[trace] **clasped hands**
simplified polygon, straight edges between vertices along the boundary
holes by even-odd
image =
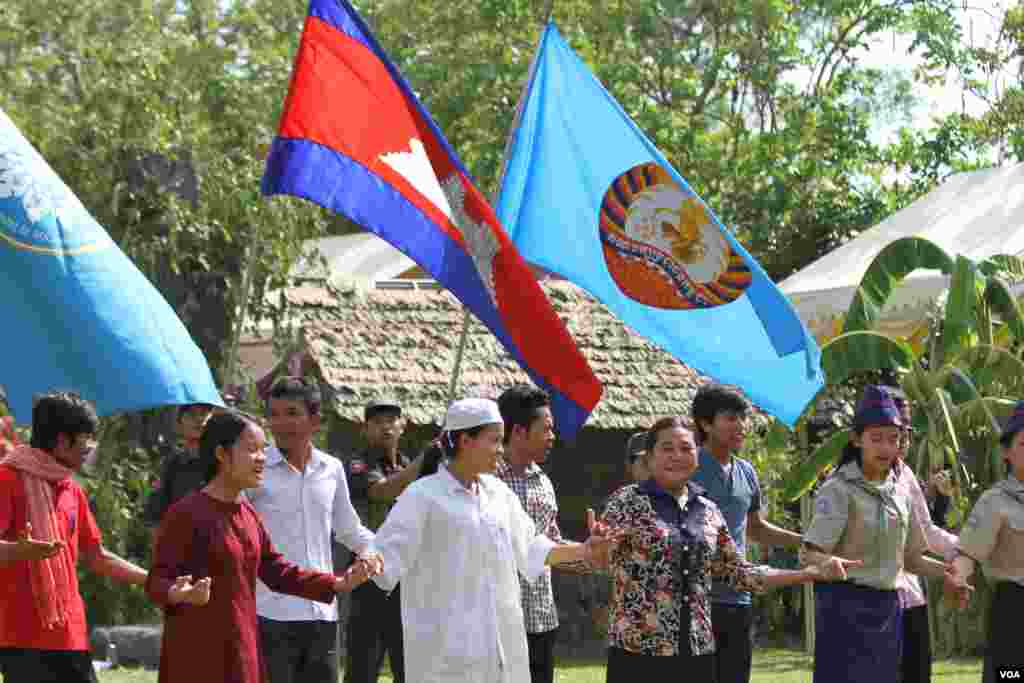
[[[194,582],[191,574],[177,577],[168,592],[168,602],[173,605],[180,604],[186,604],[196,606],[205,606],[209,602],[211,593],[212,579],[207,577]]]
[[[350,592],[371,578],[383,573],[383,559],[380,554],[374,551],[364,551],[346,571],[344,575],[336,578],[334,589],[335,593]]]
[[[380,574],[383,570],[383,562],[381,556],[375,552],[367,552],[359,557],[342,576],[335,577],[333,589],[336,593],[349,592],[374,576]],[[197,606],[203,606],[209,603],[212,581],[209,577],[193,582],[192,575],[185,575],[177,578],[168,593],[168,603],[173,604],[187,604]]]

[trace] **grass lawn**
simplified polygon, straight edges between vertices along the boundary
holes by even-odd
[[[752,679],[753,683],[806,683],[811,681],[811,659],[801,652],[777,649],[765,649],[755,651],[754,669]],[[945,660],[936,662],[933,671],[933,679],[940,683],[976,683],[980,682],[981,661],[976,659],[962,660]],[[585,661],[561,662],[556,672],[556,680],[560,683],[604,683],[604,662]],[[136,670],[120,669],[101,672],[99,676],[100,683],[155,683],[157,677],[155,672]],[[390,676],[382,676],[381,680],[391,682]]]

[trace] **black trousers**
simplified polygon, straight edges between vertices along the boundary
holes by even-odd
[[[715,672],[714,655],[699,655],[656,656],[632,653],[618,648],[609,648],[606,672],[606,683],[655,683],[677,681],[691,681],[695,683],[716,683]]]
[[[527,633],[528,652],[531,677],[531,683],[554,683],[554,649],[557,638],[557,628],[543,633]]]
[[[338,683],[337,623],[326,621],[278,621],[261,618],[259,624],[263,662],[270,683]]]
[[[903,638],[900,669],[902,683],[931,683],[932,654],[927,604],[903,610]]]
[[[97,683],[97,679],[93,666],[91,653],[87,651],[70,651],[38,650],[14,648],[0,648],[0,674],[4,675],[3,683]]]
[[[345,683],[376,683],[382,667],[385,654],[388,655],[394,683],[404,683],[404,655],[399,586],[389,594],[367,581],[351,593],[351,605],[346,637],[346,660]]]
[[[753,619],[753,608],[749,605],[733,605],[713,604],[711,612],[713,631],[716,643],[716,650],[714,654],[715,680],[719,683],[749,683],[751,674],[753,645],[752,633]]]

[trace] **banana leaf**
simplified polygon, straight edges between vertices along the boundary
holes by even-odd
[[[999,254],[986,259],[978,265],[980,271],[987,277],[991,277],[995,275],[1005,275],[1013,280],[1017,280],[1024,279],[1024,258],[1017,256],[1006,254]]]
[[[787,502],[796,501],[804,495],[813,487],[819,476],[828,466],[836,464],[840,459],[842,451],[849,439],[849,431],[843,430],[832,435],[807,458],[790,471],[783,482],[782,491],[782,499]]]
[[[984,300],[992,310],[1010,330],[1014,339],[1024,342],[1024,316],[1008,285],[1003,280],[993,276],[987,280],[984,296]]]
[[[767,453],[776,454],[784,451],[788,448],[791,431],[781,422],[777,420],[772,420],[762,444]]]
[[[941,247],[926,239],[918,237],[909,237],[895,240],[882,249],[866,270],[852,301],[846,317],[844,333],[873,328],[878,321],[885,304],[892,292],[905,276],[919,269],[939,270],[945,274],[951,274],[954,268],[954,261]]]
[[[913,366],[915,361],[914,355],[908,344],[877,332],[861,330],[842,334],[824,345],[821,349],[821,362],[828,384],[839,384],[855,373],[883,369],[906,369]]]
[[[951,278],[942,333],[942,341],[943,357],[945,358],[968,346],[972,329],[976,327],[977,319],[975,310],[982,294],[979,290],[979,277],[975,265],[966,257],[958,256]]]

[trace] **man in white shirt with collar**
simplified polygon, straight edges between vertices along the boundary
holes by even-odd
[[[339,460],[313,447],[312,438],[320,426],[320,392],[316,384],[300,377],[281,377],[271,388],[266,412],[276,445],[268,450],[264,479],[262,487],[248,491],[248,499],[260,514],[276,548],[291,562],[323,572],[333,572],[332,535],[356,554],[363,554],[374,535],[362,525],[351,503],[344,468]],[[261,583],[257,584],[256,601],[263,655],[271,683],[338,683],[338,655],[337,602],[329,605],[272,592]]]

